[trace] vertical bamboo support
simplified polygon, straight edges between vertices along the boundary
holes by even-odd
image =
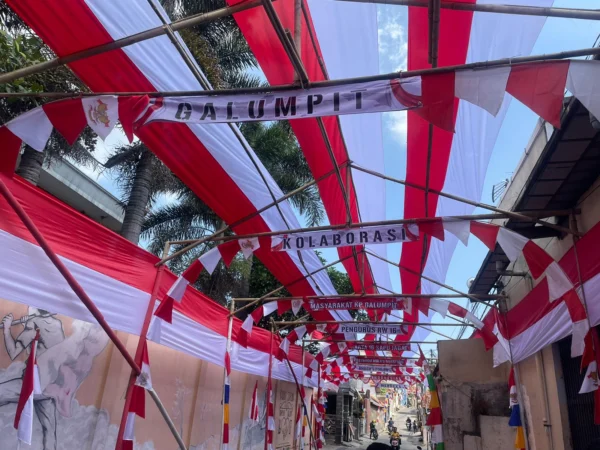
[[[227,368],[224,366],[223,379],[222,401],[223,409],[222,417],[221,436],[221,443],[220,448],[224,450],[223,442],[225,422],[225,415],[230,413],[226,406],[225,397],[225,382],[227,375]],[[228,331],[225,351],[230,354],[231,348],[231,344],[233,321],[233,313],[235,309],[235,301],[233,298],[230,302],[230,313],[228,321]],[[231,396],[231,385],[230,387],[230,398]]]

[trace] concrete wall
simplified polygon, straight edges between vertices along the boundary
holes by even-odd
[[[438,388],[441,398],[443,419],[445,450],[464,450],[468,448],[476,448],[480,441],[469,436],[483,436],[482,417],[495,416],[502,419],[494,423],[497,429],[500,423],[504,423],[504,434],[509,433],[508,420],[508,389],[507,382],[510,368],[507,363],[493,369],[492,352],[486,352],[482,339],[468,339],[464,340],[444,341],[438,342],[439,365],[439,374],[441,378]],[[488,446],[481,447],[487,450]]]

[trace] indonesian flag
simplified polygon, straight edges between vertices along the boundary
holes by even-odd
[[[226,350],[225,357],[225,377],[223,399],[223,444],[222,449],[227,450],[229,447],[229,424],[230,416],[229,412],[230,396],[230,388],[231,366],[230,355],[228,350]]]
[[[15,429],[17,429],[17,438],[31,446],[33,426],[34,404],[34,394],[42,394],[36,357],[39,332],[31,343],[31,350],[27,361],[27,365],[24,373],[22,387],[19,398],[14,424]]]
[[[147,342],[144,342],[144,345],[142,353],[142,358],[141,373],[137,378],[135,384],[144,388],[148,390],[152,390],[152,382],[149,363],[149,357],[148,353]]]
[[[258,381],[256,381],[252,396],[252,397],[249,414],[249,419],[253,422],[258,422],[259,420],[259,415],[258,398],[257,393],[258,395]]]

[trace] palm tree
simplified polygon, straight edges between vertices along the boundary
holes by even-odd
[[[240,129],[262,163],[285,194],[297,189],[313,179],[310,169],[303,156],[287,122],[276,122],[269,125],[262,122],[243,123]],[[162,251],[166,240],[198,239],[213,232],[221,226],[221,221],[204,203],[189,190],[181,190],[179,194],[179,203],[162,206],[149,213],[142,228],[142,237],[150,241],[149,250],[155,253]],[[306,217],[309,226],[317,225],[324,219],[324,212],[316,186],[312,186],[291,197],[290,201],[300,214]]]
[[[260,85],[260,80],[257,76],[247,73],[248,69],[255,68],[257,63],[237,25],[231,17],[222,19],[181,31],[180,35],[213,87],[217,88],[240,87],[254,87]],[[176,193],[183,197],[195,197],[189,193],[184,192],[182,184],[176,185],[169,181],[165,186],[164,181],[175,179],[169,170],[149,151],[141,144],[119,148],[104,166],[117,173],[123,193],[123,202],[126,206],[121,234],[130,241],[138,244],[144,219],[156,196],[161,193]],[[169,15],[174,20],[195,14],[208,12],[225,6],[225,0],[165,0],[161,2]],[[188,199],[189,203],[198,199]]]

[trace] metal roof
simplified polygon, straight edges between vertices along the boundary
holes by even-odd
[[[518,200],[512,209],[517,212],[528,211],[540,212],[554,210],[566,210],[574,208],[581,197],[595,181],[600,173],[600,132],[592,127],[588,111],[575,98],[568,100],[561,118],[561,129],[556,129],[546,145],[528,179]],[[492,290],[499,277],[496,270],[496,261],[502,261],[504,270],[508,266],[509,260],[497,244],[495,250],[487,255],[469,290],[471,294],[487,294]],[[504,225],[531,239],[558,236],[554,230],[528,222],[520,222],[510,218]]]

